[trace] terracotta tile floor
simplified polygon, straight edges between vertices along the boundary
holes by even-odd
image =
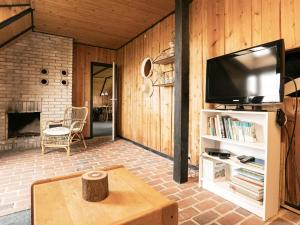
[[[248,225],[264,224],[259,218],[245,210],[209,192],[198,187],[197,182],[197,178],[191,177],[188,183],[180,185],[172,181],[172,161],[159,156],[143,149],[131,143],[124,140],[119,140],[113,143],[106,143],[102,144],[95,140],[90,140],[86,151],[80,146],[74,146],[72,156],[67,157],[65,151],[61,150],[53,151],[41,156],[39,148],[35,150],[0,152],[0,216],[14,212],[30,208],[30,186],[32,182],[36,180],[70,173],[76,171],[86,170],[116,164],[123,164],[131,171],[163,194],[179,202],[179,214],[180,224],[184,225],[205,224],[216,225],[214,224],[229,225],[235,224]],[[280,225],[300,224],[300,216],[282,209],[277,217],[268,223]]]

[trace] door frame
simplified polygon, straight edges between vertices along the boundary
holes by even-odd
[[[93,62],[93,60],[90,65],[90,103],[89,107],[90,113],[90,138],[92,138],[94,137],[93,132],[93,66],[103,66],[108,68],[112,68],[113,70],[113,64],[109,64],[97,62]],[[112,135],[113,137],[113,134]]]
[[[113,62],[112,75],[112,114],[112,141],[115,141],[117,137],[118,119],[118,104],[119,86],[119,79],[117,70],[118,68],[116,62]]]

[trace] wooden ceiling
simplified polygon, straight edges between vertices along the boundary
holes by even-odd
[[[31,0],[32,8],[35,8],[34,16],[35,30],[48,33],[71,37],[77,42],[98,46],[115,49],[120,47],[140,33],[154,24],[175,10],[175,0],[87,0]]]
[[[30,4],[30,0],[1,0],[0,3],[2,5],[8,5],[23,4]]]
[[[111,77],[112,75],[112,68],[110,68],[99,66],[94,66],[93,70],[94,76],[93,74],[93,78],[102,78]]]

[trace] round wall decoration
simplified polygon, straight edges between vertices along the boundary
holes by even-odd
[[[61,79],[61,83],[63,86],[67,86],[68,85],[68,81],[63,79],[62,81]]]
[[[44,75],[47,75],[49,71],[47,71],[49,70],[45,68],[41,68],[40,73]]]
[[[49,81],[47,79],[43,79],[39,82],[43,85],[48,85]]]
[[[146,78],[150,77],[152,75],[153,71],[153,60],[149,57],[148,57],[144,59],[141,65],[141,75]]]
[[[147,97],[151,97],[153,93],[154,89],[153,88],[153,84],[151,79],[147,78],[146,79],[145,77],[144,82],[141,86],[141,90]]]
[[[68,71],[64,69],[61,70],[61,75],[63,76],[67,76],[68,75]]]

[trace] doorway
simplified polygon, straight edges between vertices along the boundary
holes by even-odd
[[[110,137],[113,139],[113,91],[113,82],[114,70],[112,64],[107,64],[92,62],[91,65],[91,127],[91,137]]]

